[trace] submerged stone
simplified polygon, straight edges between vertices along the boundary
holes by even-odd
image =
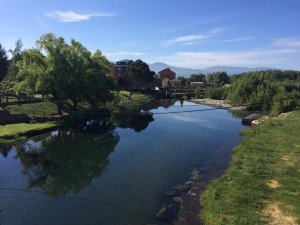
[[[160,209],[156,215],[156,218],[159,219],[166,220],[172,218],[173,214],[173,205],[168,205],[170,206],[164,206]]]

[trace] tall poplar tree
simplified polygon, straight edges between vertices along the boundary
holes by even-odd
[[[11,50],[8,51],[12,54],[12,57],[10,61],[9,62],[7,74],[5,79],[11,81],[17,80],[16,79],[16,75],[17,77],[18,71],[17,62],[21,60],[21,56],[23,44],[21,40],[22,39],[18,39],[15,44],[15,46],[14,50],[9,49]]]
[[[2,81],[6,75],[8,67],[8,58],[6,52],[6,51],[1,44],[0,42],[0,81]]]

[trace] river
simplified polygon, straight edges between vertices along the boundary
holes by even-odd
[[[34,224],[53,225],[99,224],[108,225],[143,225],[152,224],[165,225],[172,224],[172,218],[162,220],[155,218],[156,213],[165,205],[175,204],[165,193],[176,185],[189,180],[194,169],[198,170],[206,181],[218,175],[228,166],[232,149],[241,139],[239,132],[243,127],[240,119],[233,116],[229,111],[196,104],[189,102],[181,102],[170,103],[162,102],[158,107],[151,109],[152,115],[120,115],[107,122],[92,120],[72,128],[62,129],[30,139],[23,145],[4,150],[0,156],[0,219],[2,225],[30,225]]]

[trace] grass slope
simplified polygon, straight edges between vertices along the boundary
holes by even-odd
[[[299,110],[286,117],[266,120],[263,124],[241,132],[245,137],[241,143],[234,150],[234,154],[229,168],[223,176],[210,184],[202,195],[200,201],[203,208],[200,216],[205,225],[218,225],[220,224],[233,225],[282,224],[289,225],[299,224],[300,220],[300,114]]]
[[[7,125],[1,126],[0,124],[0,147],[3,146],[14,143],[15,142],[24,139],[24,137],[30,136],[45,131],[53,129],[53,128],[58,126],[58,122],[51,122],[32,124],[24,124],[26,123],[14,124]]]
[[[52,113],[57,113],[57,107],[54,103],[50,102],[40,102],[38,103],[33,103],[17,105],[10,105],[5,107],[5,110],[7,110],[11,112],[12,113],[22,113],[27,114],[30,116],[48,116],[54,114]]]

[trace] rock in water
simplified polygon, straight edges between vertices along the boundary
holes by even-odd
[[[160,209],[156,215],[156,218],[160,219],[165,220],[172,218],[173,214],[173,209],[172,211],[173,206],[171,205],[167,206],[164,206]]]

